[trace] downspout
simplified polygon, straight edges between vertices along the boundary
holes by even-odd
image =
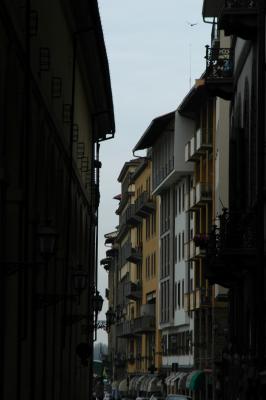
[[[265,7],[264,0],[259,0],[258,19],[258,66],[257,89],[257,102],[258,112],[257,116],[258,120],[257,147],[257,286],[258,290],[256,307],[257,313],[264,305],[265,300],[264,295],[265,290],[264,283],[265,276],[264,271],[265,267],[264,262],[264,179],[265,175],[264,166],[265,132]],[[260,370],[265,369],[265,317],[257,314],[257,347],[256,351]]]

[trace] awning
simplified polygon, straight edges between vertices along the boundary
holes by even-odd
[[[143,381],[146,376],[147,375],[143,375],[139,376],[135,384],[135,390],[137,391],[142,389],[140,389],[141,385],[142,381]]]
[[[165,383],[168,387],[170,385],[171,381],[175,376],[175,373],[171,373],[165,380]]]
[[[177,372],[179,373],[175,373],[177,374],[171,379],[170,386],[174,386],[176,382],[180,379],[182,373],[181,372]]]
[[[204,377],[204,372],[200,370],[194,370],[196,371],[192,371],[187,378],[186,383],[186,388],[193,391],[197,390],[200,387]]]
[[[112,388],[113,390],[118,389],[118,381],[113,381],[112,384]]]
[[[187,373],[182,373],[182,376],[180,376],[178,384],[178,389],[183,390],[187,389],[186,388],[186,380],[189,374]]]
[[[135,389],[136,383],[139,378],[139,376],[135,376],[130,380],[129,387],[129,391],[134,391]]]
[[[158,385],[157,387],[158,382],[158,378],[156,377],[151,377],[150,381],[148,383],[147,388],[147,392],[157,392],[158,390]]]
[[[141,391],[145,391],[146,393],[147,389],[147,385],[151,377],[146,375],[145,377],[144,375],[144,378],[141,383],[140,388]]]
[[[121,392],[127,392],[128,390],[127,379],[123,379],[125,380],[122,380],[119,384],[118,390]]]

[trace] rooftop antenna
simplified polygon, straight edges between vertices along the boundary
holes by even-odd
[[[191,43],[189,43],[189,91],[191,88]]]

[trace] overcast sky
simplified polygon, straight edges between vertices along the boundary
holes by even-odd
[[[133,148],[152,120],[156,117],[175,110],[189,90],[191,81],[193,85],[195,79],[200,77],[205,68],[205,45],[210,43],[211,25],[203,23],[201,14],[203,0],[98,0],[101,16],[110,70],[115,116],[116,130],[115,139],[101,143],[100,158],[103,163],[100,180],[101,200],[99,212],[99,261],[105,257],[104,234],[113,231],[118,223],[118,216],[114,213],[119,203],[112,198],[120,192],[120,186],[117,182],[117,178],[124,163],[133,157],[132,152]],[[99,290],[104,298],[108,278],[104,268],[99,266]],[[98,341],[107,342],[107,335],[102,331],[98,331]],[[105,298],[104,312],[106,312],[108,304]],[[103,312],[99,319],[106,319]]]

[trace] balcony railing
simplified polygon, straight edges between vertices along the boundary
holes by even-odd
[[[219,218],[219,226],[213,226],[212,232],[210,233],[207,247],[205,277],[209,279],[211,283],[216,283],[226,287],[230,287],[238,279],[240,271],[250,269],[254,265],[256,253],[256,219],[254,213],[244,214],[237,212],[230,212],[225,208]]]
[[[258,4],[258,0],[225,0],[221,10],[218,22],[219,28],[224,30],[226,35],[235,35],[244,39],[248,40],[253,39],[256,33],[257,22]]]
[[[200,182],[196,184],[196,204],[199,206],[205,205],[212,200],[212,187],[211,185],[207,183]]]
[[[136,213],[136,209],[135,204],[129,204],[125,212],[125,223],[131,226],[136,226],[141,223],[141,219]]]
[[[206,46],[206,76],[205,80],[206,86],[212,95],[220,97],[225,99],[230,100],[233,94],[233,77],[234,61],[233,56],[234,54],[232,48],[224,48],[212,47]]]
[[[190,308],[191,312],[193,310],[195,310],[196,306],[196,300],[195,291],[193,291],[189,293],[190,298],[189,303],[190,301]]]
[[[193,260],[195,258],[196,254],[196,249],[195,244],[193,240],[191,240],[190,239],[189,244],[190,260]]]
[[[142,260],[142,246],[132,247],[132,245],[129,241],[125,246],[125,257],[127,261],[137,264],[141,262]]]
[[[212,145],[210,135],[209,137],[208,132],[201,130],[203,129],[198,129],[196,133],[196,152],[201,155],[202,154],[203,154],[208,150],[212,149]]]
[[[191,161],[196,161],[198,158],[198,156],[196,152],[196,138],[193,136],[190,140],[185,146],[185,160],[186,162]]]
[[[136,300],[141,299],[142,295],[142,292],[140,283],[134,283],[130,281],[126,281],[124,285],[124,296],[129,299],[134,300]]]
[[[192,187],[190,191],[190,202],[189,211],[195,211],[200,207],[197,205],[196,198],[196,188],[194,187]]]
[[[190,293],[185,293],[184,296],[184,311],[189,312],[190,310]]]
[[[150,304],[148,303],[146,304],[142,304],[140,308],[140,315],[143,316],[148,316],[155,317],[155,303]]]
[[[119,323],[116,327],[116,336],[119,337],[129,337],[134,336],[134,321],[136,320],[128,320],[130,321],[125,321],[121,323]]]
[[[190,259],[190,243],[188,242],[184,244],[186,245],[185,246],[184,248],[185,252],[184,256],[185,254],[185,261],[189,261]]]
[[[211,295],[211,290],[209,289],[203,288],[199,288],[195,290],[195,308],[197,309],[201,308],[210,307],[211,305],[212,300]]]
[[[155,331],[156,322],[154,316],[145,315],[145,316],[140,317],[135,319],[134,322],[134,333],[137,334],[146,333]]]
[[[135,211],[137,216],[144,218],[155,210],[155,203],[153,199],[152,199],[147,191],[145,191],[140,194],[140,196],[136,199],[135,206]]]

